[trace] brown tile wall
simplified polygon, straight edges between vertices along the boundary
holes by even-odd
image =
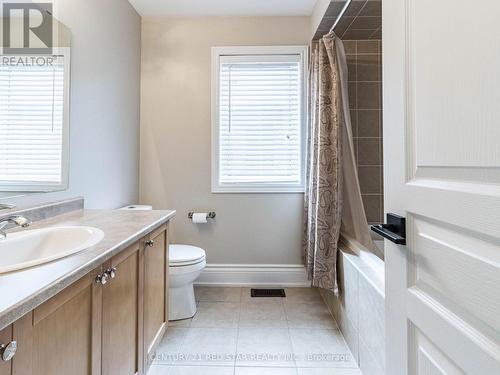
[[[382,106],[382,71],[381,40],[344,40],[347,58],[349,74],[349,90],[352,126],[353,130],[358,172],[363,200],[368,222],[371,224],[383,222],[383,181]]]

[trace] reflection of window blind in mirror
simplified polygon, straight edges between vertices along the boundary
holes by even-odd
[[[64,57],[59,57],[51,65],[37,66],[26,66],[22,65],[12,66],[0,65],[0,191],[2,185],[21,186],[25,184],[32,187],[39,185],[57,184],[62,182],[64,99]]]
[[[219,90],[219,133],[220,137],[219,162],[219,184],[292,184],[300,185],[301,181],[301,68],[298,55],[285,56],[281,55],[277,58],[262,56],[261,61],[245,61],[245,56],[238,56],[239,62],[226,62],[229,58],[221,58]],[[249,58],[255,60],[255,55]]]

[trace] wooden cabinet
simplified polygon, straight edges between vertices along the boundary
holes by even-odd
[[[81,279],[35,309],[13,324],[13,338],[17,341],[18,349],[12,362],[13,374],[24,375],[46,375],[61,374],[84,375],[100,375],[101,347],[101,317],[102,289],[95,282],[95,277],[100,270],[96,270]]]
[[[0,331],[0,344],[3,345],[8,345],[12,340],[13,339],[12,334],[12,326],[10,326]],[[0,375],[11,375],[12,373],[12,363],[11,361],[5,362],[0,359]]]
[[[102,288],[102,375],[130,375],[139,374],[142,368],[142,360],[140,344],[141,328],[140,304],[142,300],[140,296],[142,255],[139,244],[135,244],[116,256],[103,267],[109,278]]]
[[[168,316],[167,302],[168,298],[168,276],[167,225],[164,225],[118,254],[108,261],[0,332],[0,344],[7,344],[13,340],[17,342],[16,356],[9,362],[0,361],[0,375],[49,375],[60,374],[83,375],[140,375],[146,373],[156,349],[167,328]]]
[[[144,243],[144,338],[145,368],[147,370],[151,364],[156,348],[164,334],[166,330],[168,321],[168,252],[167,227],[162,227],[150,234]]]

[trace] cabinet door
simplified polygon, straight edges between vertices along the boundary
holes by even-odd
[[[25,375],[49,375],[60,374],[83,375],[101,375],[101,287],[96,283],[95,278],[101,269],[88,274],[17,321],[13,325],[13,337],[18,343],[18,351],[12,362],[14,374]]]
[[[145,371],[151,363],[156,347],[166,331],[168,320],[168,310],[167,306],[168,300],[168,253],[167,226],[162,226],[148,236],[144,243],[144,335]]]
[[[110,278],[103,288],[102,347],[102,375],[132,375],[140,373],[142,365],[139,354],[142,350],[140,343],[139,291],[141,277],[142,261],[138,243],[120,253],[104,266],[104,272],[108,271],[108,276],[113,272],[114,278]]]
[[[0,345],[8,345],[12,340],[12,326],[8,326],[0,332]],[[12,360],[7,362],[0,359],[0,375],[11,375],[12,373]]]

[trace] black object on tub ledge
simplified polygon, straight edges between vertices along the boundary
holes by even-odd
[[[385,238],[399,245],[406,245],[406,221],[404,217],[391,213],[387,214],[386,224],[372,225],[371,230]]]

